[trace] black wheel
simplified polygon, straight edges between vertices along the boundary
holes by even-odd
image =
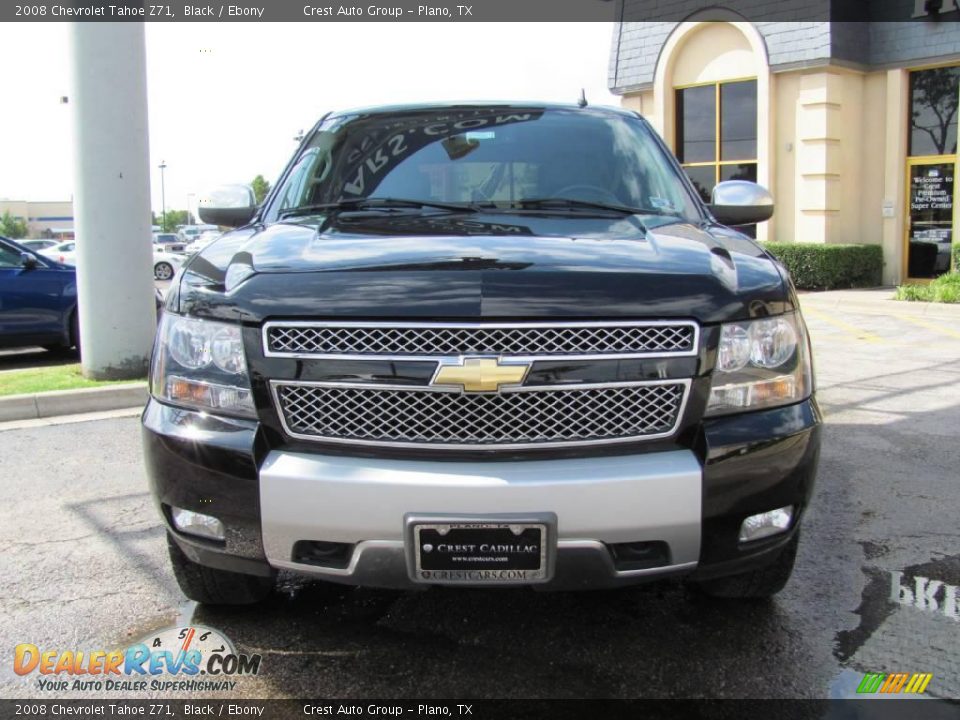
[[[174,272],[172,265],[170,263],[161,261],[155,265],[154,269],[155,279],[158,280],[168,280],[173,276]]]
[[[168,532],[167,537],[168,550],[175,577],[183,593],[190,599],[204,604],[215,605],[247,605],[259,603],[270,594],[274,587],[275,577],[265,577],[243,574],[207,567],[194,562],[185,555]]]
[[[793,571],[799,542],[799,531],[797,531],[774,562],[767,566],[741,574],[708,580],[691,584],[696,590],[711,597],[737,599],[761,599],[770,598],[785,587]]]
[[[76,310],[75,309],[70,318],[70,330],[69,339],[66,343],[46,344],[42,346],[46,351],[57,354],[66,354],[70,352],[71,348],[76,348],[78,353],[80,349],[80,341],[78,319]]]

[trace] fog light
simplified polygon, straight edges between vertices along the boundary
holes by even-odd
[[[171,506],[171,514],[174,526],[181,532],[219,541],[225,540],[225,531],[223,523],[218,519],[212,516]]]
[[[782,508],[750,516],[743,521],[739,535],[739,541],[743,542],[755,540],[787,531],[791,523],[793,514],[793,506]]]

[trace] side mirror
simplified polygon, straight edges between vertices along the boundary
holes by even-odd
[[[247,224],[253,217],[257,210],[255,198],[252,188],[246,185],[224,185],[213,190],[200,200],[198,211],[201,220],[205,223],[221,226],[232,227],[238,227]]]
[[[39,263],[36,257],[26,252],[21,252],[20,255],[21,262],[21,266],[25,269],[33,269],[38,267]]]
[[[714,188],[709,209],[719,223],[732,226],[748,225],[765,221],[772,217],[774,210],[774,199],[767,189],[755,183],[741,180],[731,180],[718,183]]]

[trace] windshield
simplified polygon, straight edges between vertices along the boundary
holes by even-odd
[[[488,107],[479,108],[381,113],[337,117],[327,120],[301,153],[274,198],[267,219],[301,208],[367,199],[387,198],[508,208],[529,200],[563,199],[622,206],[685,219],[700,219],[700,212],[679,175],[645,123],[638,118],[588,109],[533,109]]]

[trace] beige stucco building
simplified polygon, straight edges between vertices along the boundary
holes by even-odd
[[[950,246],[957,234],[957,119],[960,96],[960,24],[952,18],[955,8],[947,17],[899,23],[750,22],[731,12],[717,10],[680,22],[620,23],[615,30],[610,69],[610,90],[622,96],[622,104],[640,112],[655,125],[705,198],[720,179],[754,179],[774,192],[777,207],[774,219],[755,228],[760,240],[882,244],[885,258],[884,282],[891,283],[932,277],[950,268]]]
[[[73,237],[74,218],[72,201],[38,201],[0,200],[0,216],[9,211],[14,218],[22,218],[27,222],[30,238],[47,237],[62,237],[67,240]]]

